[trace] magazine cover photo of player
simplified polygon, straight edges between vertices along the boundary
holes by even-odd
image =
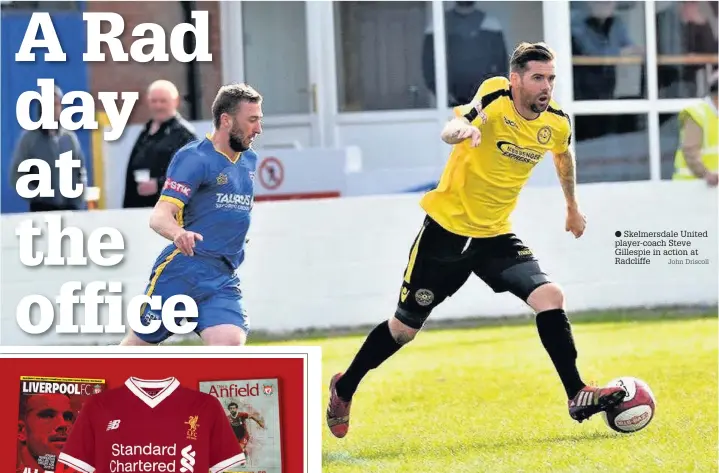
[[[250,438],[249,431],[246,424],[247,420],[253,420],[259,427],[264,429],[265,427],[264,423],[259,414],[250,412],[239,411],[240,407],[236,402],[232,402],[227,406],[230,413],[228,419],[237,439],[240,444],[241,448],[245,451],[248,456],[247,448]]]
[[[62,451],[76,419],[83,405],[89,396],[100,393],[104,388],[104,380],[64,378],[21,377],[17,434],[17,450],[16,473],[41,473],[54,470],[57,459]]]
[[[283,473],[282,460],[280,410],[278,380],[273,378],[247,379],[204,381],[199,383],[199,390],[217,398],[224,407],[226,417],[238,442],[245,454],[247,462],[243,469],[227,471],[234,473]]]

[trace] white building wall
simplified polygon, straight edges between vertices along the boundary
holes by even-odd
[[[565,207],[560,188],[527,188],[513,218],[515,232],[531,247],[546,271],[565,288],[568,311],[666,305],[717,304],[718,271],[716,190],[699,183],[646,182],[640,183],[594,184],[579,186],[579,200],[589,220],[586,234],[578,240],[564,231]],[[246,262],[240,270],[243,293],[253,329],[277,332],[309,328],[374,324],[393,314],[410,247],[423,218],[416,193],[404,196],[377,196],[311,201],[256,203]],[[83,213],[63,214],[64,225],[78,227],[88,236],[93,230],[106,226],[118,228],[126,240],[123,262],[116,267],[78,266],[26,268],[19,261],[19,242],[14,231],[23,220],[33,219],[44,229],[43,214],[19,214],[2,216],[2,284],[0,288],[0,345],[112,343],[122,336],[115,334],[56,334],[54,328],[43,335],[25,335],[18,327],[15,310],[22,297],[38,293],[53,301],[66,281],[117,281],[123,283],[124,308],[132,297],[144,292],[153,262],[167,242],[148,228],[148,210],[95,211],[91,220]],[[689,259],[708,260],[707,264],[669,265],[669,256],[649,256],[650,264],[615,264],[616,231],[652,232],[684,230],[708,232],[704,238],[676,238],[690,242],[697,255],[671,257],[681,260]],[[458,293],[438,308],[432,317],[437,319],[530,314],[526,306],[509,294],[495,294],[475,277]],[[641,243],[648,240],[669,242],[669,238],[621,238]],[[74,319],[81,325],[85,311],[78,306]],[[40,237],[35,251],[45,251],[46,243]],[[107,306],[100,309],[101,321],[107,321]]]

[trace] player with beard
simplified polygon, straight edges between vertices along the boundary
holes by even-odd
[[[247,412],[240,412],[238,404],[233,402],[228,405],[229,412],[228,419],[235,435],[243,451],[247,454],[247,445],[249,442],[249,431],[246,424],[248,419],[253,420],[261,428],[265,428],[264,424],[258,415]]]
[[[161,323],[162,304],[173,295],[188,295],[197,305],[198,317],[189,321],[198,322],[195,331],[206,345],[238,346],[245,344],[250,323],[244,309],[237,270],[244,260],[246,240],[254,199],[254,178],[258,157],[251,148],[252,142],[262,131],[262,96],[249,85],[234,84],[221,87],[212,105],[214,131],[203,139],[189,143],[176,153],[169,166],[163,190],[150,218],[150,228],[172,242],[161,253],[154,263],[146,290],[146,296],[160,296],[160,303],[143,305],[141,311],[142,333],[130,331],[121,344],[126,345],[159,344],[173,334]],[[183,310],[183,304],[177,304],[176,309]]]
[[[351,402],[361,380],[416,336],[434,308],[461,288],[472,274],[478,276],[496,293],[510,292],[534,310],[539,337],[557,372],[566,394],[570,417],[580,422],[620,402],[626,393],[620,388],[600,388],[586,385],[578,372],[576,350],[561,287],[544,272],[530,249],[512,231],[510,216],[516,206],[520,193],[535,165],[551,151],[566,202],[566,230],[579,239],[585,231],[586,219],[579,209],[575,188],[575,160],[571,150],[571,125],[568,117],[552,99],[555,77],[554,53],[543,43],[521,43],[512,54],[509,77],[494,77],[483,81],[472,103],[455,108],[456,117],[448,122],[441,134],[443,141],[454,146],[437,188],[424,195],[420,205],[427,214],[411,248],[394,315],[373,329],[345,372],[334,375],[330,382],[330,397],[326,417],[332,434],[341,438],[348,433]]]

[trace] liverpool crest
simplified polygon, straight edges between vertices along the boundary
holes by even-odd
[[[197,440],[197,430],[199,426],[198,422],[200,417],[196,415],[194,416],[190,416],[188,421],[184,422],[189,426],[187,433],[187,439],[192,440]]]

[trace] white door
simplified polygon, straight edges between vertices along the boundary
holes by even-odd
[[[241,8],[242,28],[242,56],[244,81],[257,89],[264,96],[263,109],[265,115],[263,135],[256,142],[256,147],[314,147],[323,144],[322,132],[318,117],[318,83],[319,65],[318,44],[321,32],[315,23],[310,25],[315,2],[297,1],[249,1],[236,4]]]

